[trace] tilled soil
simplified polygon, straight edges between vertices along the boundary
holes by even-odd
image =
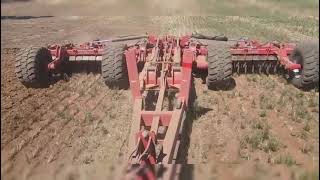
[[[107,38],[123,34],[140,34],[146,31],[163,34],[170,33],[178,35],[197,30],[201,32],[220,32],[214,26],[206,24],[211,18],[198,17],[53,17],[23,20],[2,20],[1,45],[7,48],[1,50],[1,176],[8,179],[112,179],[116,165],[121,162],[125,162],[124,156],[127,152],[127,146],[131,120],[132,103],[130,90],[111,90],[103,84],[100,74],[89,73],[74,74],[69,82],[59,81],[44,89],[25,88],[14,75],[14,49],[31,45],[41,45],[55,42],[60,43],[66,40],[85,41],[98,37]],[[199,78],[195,79],[198,106],[188,115],[185,127],[186,133],[183,142],[183,156],[189,164],[204,164],[187,168],[193,179],[258,179],[297,179],[301,176],[313,176],[318,167],[319,157],[318,153],[319,137],[319,91],[304,92],[295,88],[278,75],[234,75],[236,86],[229,91],[209,91]]]
[[[131,109],[130,102],[130,98],[127,91],[110,91],[102,82],[99,75],[94,74],[82,75],[76,75],[72,77],[70,82],[59,82],[46,89],[29,89],[20,84],[14,73],[13,54],[4,54],[2,58],[1,83],[2,92],[1,97],[2,102],[1,121],[1,155],[2,175],[5,177],[20,178],[21,176],[32,177],[29,171],[37,172],[36,170],[48,165],[59,168],[61,164],[89,164],[98,159],[103,159],[108,162],[117,161],[122,156],[125,151],[130,124]],[[103,153],[107,151],[111,153]]]

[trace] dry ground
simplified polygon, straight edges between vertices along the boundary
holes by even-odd
[[[93,2],[90,0],[38,0],[1,0],[1,16],[30,16],[49,15],[62,16],[85,15],[94,16],[115,16],[119,15],[123,16],[136,15],[142,16],[167,15],[226,15],[257,16],[261,17],[270,16],[274,16],[278,17],[285,16],[293,16],[317,18],[318,20],[319,15],[318,11],[319,5],[319,1],[315,0],[227,0],[173,0],[134,0],[96,0]]]
[[[13,55],[12,48],[18,48],[30,45],[41,45],[49,43],[60,43],[66,41],[84,41],[98,37],[105,38],[126,34],[140,34],[146,31],[159,34],[171,33],[176,35],[194,31],[215,34],[223,33],[232,37],[247,36],[264,40],[274,40],[295,41],[318,38],[318,19],[311,17],[295,17],[289,16],[278,18],[266,17],[262,18],[234,16],[223,17],[219,16],[158,17],[68,17],[35,18],[19,20],[1,20],[1,45],[8,49],[1,51],[1,176],[7,179],[66,179],[112,179],[114,164],[122,160],[127,147],[127,139],[130,127],[131,109],[130,91],[114,91],[107,88],[102,82],[99,74],[78,74],[73,76],[69,82],[60,81],[47,89],[28,89],[20,84],[14,74]],[[229,91],[209,91],[199,78],[195,82],[198,98],[198,106],[189,115],[186,128],[191,135],[186,139],[187,162],[200,165],[187,167],[190,174],[196,179],[312,179],[318,178],[319,148],[319,95],[317,91],[303,92],[286,83],[282,78],[277,76],[235,75],[236,87]]]

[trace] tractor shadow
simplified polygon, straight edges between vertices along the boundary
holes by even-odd
[[[179,177],[180,180],[194,180],[194,164],[184,164],[182,165],[181,166],[181,173]]]
[[[69,72],[68,73],[72,75],[73,74],[77,74],[75,73],[82,74],[91,74],[89,73],[96,74],[100,74],[101,72],[101,61],[69,61],[67,66],[68,66],[67,68]]]
[[[200,117],[204,115],[208,112],[212,110],[211,108],[204,108],[206,107],[197,106],[187,112],[186,118],[184,123],[181,135],[181,142],[178,153],[177,159],[177,163],[181,165],[181,170],[180,174],[179,179],[184,180],[192,180],[194,179],[194,175],[193,170],[194,172],[194,164],[188,164],[188,152],[190,145],[190,136],[192,132],[193,121],[194,122],[195,121]]]
[[[194,179],[193,171],[194,169],[194,165],[192,164],[188,164],[188,152],[190,145],[190,136],[192,132],[193,122],[198,120],[201,116],[205,115],[208,112],[213,110],[213,109],[205,107],[200,106],[197,104],[196,97],[196,91],[194,83],[192,83],[190,99],[191,100],[190,107],[187,111],[186,114],[186,118],[183,125],[181,135],[180,147],[179,148],[177,157],[176,162],[177,164],[181,164],[181,169],[180,178],[178,179],[183,179],[190,180]]]
[[[181,136],[181,144],[179,149],[179,153],[177,157],[177,163],[180,164],[187,164],[188,160],[188,150],[190,146],[190,136],[192,132],[193,122],[198,120],[200,117],[204,115],[208,112],[213,110],[214,109],[198,106],[194,107],[192,108],[194,109],[189,109],[186,113],[186,117],[185,121],[183,125]]]
[[[231,78],[227,80],[224,80],[215,85],[211,87],[208,87],[209,90],[218,91],[220,90],[225,91],[229,91],[233,90],[236,86],[236,82],[234,78]]]

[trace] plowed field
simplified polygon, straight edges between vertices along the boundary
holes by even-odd
[[[196,31],[209,34],[225,34],[232,37],[247,36],[265,41],[269,40],[298,41],[302,39],[318,39],[318,20],[306,17],[289,18],[283,22],[267,18],[230,16],[226,17],[214,16],[162,17],[56,17],[17,19],[1,19],[1,177],[8,179],[113,179],[115,164],[126,160],[122,158],[127,152],[128,139],[131,121],[132,104],[130,90],[111,90],[103,84],[100,74],[90,73],[73,74],[69,82],[59,81],[44,89],[25,88],[14,75],[14,54],[17,48],[33,45],[37,46],[68,41],[82,42],[96,38],[107,38],[119,35],[151,33],[180,35],[189,32]],[[198,106],[188,120],[186,127],[188,133],[185,138],[185,160],[191,164],[200,164],[188,168],[194,179],[296,179],[308,177],[314,178],[318,177],[319,150],[319,92],[315,90],[304,92],[287,83],[281,76],[251,75],[234,75],[236,87],[228,91],[209,91],[200,79],[196,78],[195,83],[198,99]],[[301,27],[302,20],[306,25]]]

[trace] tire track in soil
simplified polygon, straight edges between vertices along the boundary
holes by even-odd
[[[102,118],[113,112],[112,107],[117,107],[112,99],[119,94],[122,98],[124,93],[128,95],[128,91],[124,91],[116,92],[110,90],[106,91],[103,89],[98,91],[101,93],[89,100],[86,104],[92,111],[95,120],[87,126],[83,127],[76,136],[80,138],[76,139],[72,144],[74,145],[70,149],[66,149],[58,152],[58,156],[53,163],[60,163],[64,164],[65,161],[75,163],[86,164],[90,164],[96,159],[100,161],[105,159],[104,156],[109,153],[110,149],[104,149],[104,147],[110,145],[110,134],[117,134],[120,127],[124,127],[127,132],[126,136],[120,136],[125,139],[120,141],[123,142],[119,149],[120,153],[123,152],[122,147],[125,143],[129,132],[129,121],[124,121],[129,118],[122,118],[118,115],[117,119],[108,119]],[[120,122],[116,125],[113,126],[118,128],[112,128],[108,131],[115,131],[105,134],[100,132],[104,130],[98,130],[98,127],[100,119],[102,123],[115,122]],[[127,98],[123,98],[120,100],[121,104],[127,104]],[[110,163],[110,160],[108,160],[104,163]],[[93,93],[95,94],[95,89],[92,89]],[[115,153],[110,153],[115,157]],[[96,158],[92,158],[92,156],[96,156]],[[39,165],[39,163],[34,166],[35,167]],[[113,147],[114,150],[118,148]],[[82,144],[83,141],[87,142]],[[128,116],[131,116],[130,112]],[[78,129],[76,127],[72,129]],[[56,175],[59,172],[55,172]],[[71,137],[69,139],[71,142]],[[108,108],[105,107],[108,106]],[[104,110],[107,109],[107,111]],[[97,121],[97,123],[94,122]]]
[[[36,116],[35,118],[41,119],[42,116],[53,108],[66,98],[71,95],[71,91],[62,91],[64,90],[72,87],[75,82],[78,81],[79,76],[75,78],[72,78],[70,83],[65,83],[60,86],[58,84],[47,92],[46,91],[47,98],[39,98],[39,101],[44,101],[44,103],[41,103],[37,106],[32,109],[36,109],[33,111],[25,111],[24,116],[25,119],[33,119],[34,116]],[[17,131],[13,137],[7,140],[2,140],[2,143],[1,150],[17,138],[24,136],[24,131],[28,130],[32,127],[27,127],[23,126],[22,130]],[[26,102],[20,105],[21,106],[27,106],[31,104],[31,102]],[[33,124],[38,122],[33,120],[28,126],[33,126]],[[9,118],[11,117],[5,116],[4,115],[3,119]],[[16,111],[22,111],[18,107]],[[17,112],[10,112],[13,114],[17,114]],[[34,102],[34,99],[29,100]],[[54,93],[58,91],[58,94]],[[47,100],[50,99],[49,101]]]
[[[112,101],[116,103],[114,106],[118,106],[122,108],[115,111],[110,110],[113,115],[114,116],[118,114],[119,114],[117,120],[112,117],[112,114],[111,115],[107,114],[106,115],[109,119],[113,120],[110,124],[110,125],[106,121],[102,121],[105,128],[110,126],[111,128],[108,128],[110,136],[108,137],[117,139],[118,144],[114,144],[117,148],[114,153],[109,153],[109,154],[106,159],[110,159],[114,160],[118,162],[126,162],[126,158],[124,161],[125,156],[124,153],[130,153],[132,152],[127,152],[127,148],[128,140],[129,135],[131,126],[132,110],[132,103],[133,103],[130,98],[131,97],[131,93],[127,92],[122,92],[118,97],[123,99],[119,102],[118,103],[117,99],[118,98],[112,97]],[[100,152],[100,156],[104,156],[102,153],[107,150],[105,149],[110,149],[114,146],[109,143],[107,139],[105,140],[103,140],[103,141],[107,148],[102,149]],[[113,156],[112,154],[117,154],[117,158],[111,157]],[[118,132],[115,131],[116,127],[118,130]],[[122,113],[122,112],[126,112],[127,113]],[[129,101],[128,103],[128,99],[130,99]],[[114,136],[112,135],[115,134]]]
[[[3,61],[3,66],[1,67],[6,67],[2,72],[1,78],[2,80],[2,89],[3,91],[1,95],[2,100],[7,97],[8,95],[10,99],[5,99],[10,101],[8,103],[12,103],[11,99],[15,99],[19,102],[18,107],[18,108],[12,108],[14,106],[6,107],[8,106],[4,107],[10,111],[6,111],[2,109],[2,120],[7,118],[7,114],[11,112],[16,113],[20,111],[19,107],[22,108],[27,104],[31,105],[35,110],[39,107],[44,105],[44,101],[45,103],[46,101],[45,97],[43,100],[41,97],[33,97],[43,94],[55,97],[51,93],[54,91],[58,91],[65,86],[67,85],[65,84],[64,84],[60,81],[55,84],[56,85],[49,89],[37,89],[27,88],[21,84],[15,75],[14,70],[15,69],[13,63],[9,63],[9,61],[13,61],[13,55],[8,53],[4,52],[2,61]],[[30,103],[35,100],[32,98],[38,98],[40,102]],[[8,102],[4,103],[3,103],[5,106]],[[28,115],[32,113],[28,112],[27,112]],[[10,110],[11,107],[11,111]]]
[[[90,129],[91,129],[90,126],[88,127],[82,127],[82,130],[80,131],[78,136],[82,138],[81,139],[73,143],[77,145],[75,147],[70,150],[61,153],[60,157],[70,157],[70,159],[72,162],[79,163],[83,163],[88,164],[92,162],[93,161],[92,156],[93,153],[88,157],[80,158],[83,153],[87,153],[88,155],[88,151],[92,151],[90,147],[88,146],[93,145],[94,147],[94,151],[98,149],[96,148],[99,148],[101,142],[98,143],[100,144],[94,144],[96,143],[88,140],[91,138],[93,133]],[[101,103],[102,101],[98,102]],[[95,121],[91,122],[94,123],[94,122]]]
[[[2,115],[1,119],[2,125],[2,137],[1,135],[2,142],[2,146],[5,141],[8,133],[7,134],[8,128],[10,131],[19,132],[19,130],[11,129],[10,130],[10,126],[8,127],[6,123],[10,123],[9,119],[20,118],[14,116],[18,114],[23,117],[25,115],[23,111],[28,110],[32,111],[33,109],[37,108],[41,105],[43,105],[43,102],[41,98],[42,95],[37,94],[37,92],[44,93],[42,94],[47,94],[47,91],[40,89],[41,90],[27,89],[19,82],[14,73],[14,68],[13,63],[9,63],[13,56],[6,54],[2,54],[2,63],[3,61],[2,67],[7,67],[2,69],[1,74],[2,83],[1,104],[4,105],[10,104],[10,107],[6,107],[2,106],[1,111],[1,115]],[[16,104],[12,105],[11,99],[16,99]],[[25,100],[29,102],[21,103],[21,101]],[[12,122],[16,122],[20,119],[16,119]],[[35,101],[41,99],[39,103]],[[8,132],[10,136],[12,132]],[[29,109],[24,109],[28,107]],[[26,114],[31,114],[30,112]],[[31,104],[25,104],[29,103]]]
[[[98,118],[103,124],[101,125],[104,125],[108,127],[110,121],[112,127],[112,123],[115,123],[114,127],[117,127],[120,133],[118,137],[114,137],[119,140],[116,142],[120,142],[116,145],[121,147],[115,151],[114,156],[116,153],[119,155],[114,157],[122,158],[120,157],[126,152],[127,142],[128,144],[129,131],[131,127],[131,122],[130,122],[132,114],[131,112],[132,110],[132,103],[130,100],[131,94],[127,91],[121,91],[119,92],[111,92],[116,94],[111,97],[111,101],[103,101],[102,105],[95,109],[95,114],[100,114]],[[110,147],[110,143],[102,138],[100,142],[104,142],[105,145],[109,145]],[[103,107],[107,107],[108,111],[106,111],[103,117]],[[117,119],[117,120],[111,116],[116,114],[120,114]],[[112,108],[113,107],[122,107],[115,112]],[[110,133],[108,134],[115,134],[115,132],[111,132],[115,129],[109,128]],[[103,157],[102,153],[106,150],[101,150],[100,153]],[[108,121],[102,121],[107,118],[104,116],[107,116]],[[111,104],[107,103],[109,102],[114,102]],[[94,133],[94,127],[93,128],[92,133]],[[98,124],[95,126],[98,127]]]
[[[129,117],[125,118],[121,118],[121,115],[117,117],[117,119],[111,117],[114,115],[114,111],[113,107],[119,107],[123,108],[123,106],[117,106],[117,102],[127,105],[127,108],[131,108],[128,103],[127,97],[120,100],[113,100],[119,93],[122,97],[124,92],[128,97],[128,91],[123,91],[115,92],[112,90],[107,91],[108,96],[104,96],[100,103],[98,105],[88,105],[94,108],[91,114],[94,114],[94,119],[96,119],[88,128],[88,134],[83,141],[88,142],[87,144],[81,144],[81,142],[78,142],[79,146],[74,146],[76,147],[73,151],[74,153],[69,153],[70,155],[66,154],[67,157],[72,157],[72,161],[75,161],[79,163],[84,160],[89,156],[92,161],[97,160],[106,160],[106,155],[110,154],[109,149],[107,151],[103,148],[110,146],[110,140],[111,136],[118,134],[121,132],[128,132],[124,135],[120,137],[124,140],[120,140],[122,144],[119,149],[112,147],[117,152],[112,155],[113,157],[119,157],[120,159],[122,153],[126,151],[122,148],[126,146],[127,138],[129,135],[130,123],[131,122],[127,120],[131,118],[131,113],[122,113]],[[113,123],[118,123],[118,125],[113,125],[114,128],[109,128]],[[92,104],[96,104],[95,101],[91,101]],[[110,163],[110,159],[105,161],[108,161],[106,162]],[[125,130],[119,130],[123,128]],[[116,156],[116,153],[119,155]]]
[[[33,111],[25,111],[29,113],[23,114],[25,119],[32,119],[33,116],[38,115],[35,117],[41,119],[41,117],[66,98],[71,95],[72,91],[62,91],[65,89],[71,88],[78,81],[79,77],[78,75],[77,78],[71,79],[73,82],[62,84],[62,86],[54,86],[58,88],[57,89],[53,88],[49,91],[48,97],[44,98],[39,97],[39,99],[46,101],[46,103],[49,105],[47,106],[46,107],[44,103],[41,107],[34,107],[37,108]],[[33,126],[36,121],[32,121],[31,124],[30,123],[26,129],[25,125],[21,130],[19,130],[13,138],[6,141],[3,146],[2,149],[9,143],[10,143],[17,138],[24,136],[23,131],[33,129],[29,126]],[[30,104],[22,104],[22,106],[27,106]],[[19,111],[20,110],[21,112],[21,108],[17,108],[18,113]],[[55,95],[57,94],[54,92],[59,92],[59,94]],[[52,95],[49,93],[53,93],[53,95]],[[17,113],[13,113],[13,114],[17,114]],[[50,100],[46,99],[49,98]],[[31,100],[34,101],[34,99]]]
[[[55,121],[55,118],[60,115],[58,115],[59,112],[63,112],[72,105],[73,102],[82,97],[79,93],[76,92],[76,93],[69,97],[68,97],[61,102],[56,108],[56,112],[50,111],[46,114],[43,117],[44,121],[37,127],[35,131],[31,131],[27,133],[24,137],[28,137],[26,138],[22,138],[21,142],[16,144],[16,143],[9,147],[5,148],[1,156],[4,158],[2,165],[3,164],[9,160],[13,160],[18,153],[22,151],[27,145],[31,144],[38,138],[42,138],[41,134],[47,135],[51,133],[52,135],[52,132],[50,132],[50,128],[54,129],[53,125],[57,123],[59,123],[59,121]],[[93,82],[89,82],[91,83],[84,84],[87,85],[83,88],[89,88],[85,91],[90,91],[90,87],[92,86]],[[44,131],[48,131],[49,132],[44,132]],[[98,75],[96,79],[98,79]]]
[[[59,133],[62,136],[57,136],[56,139],[53,139],[52,142],[47,144],[48,147],[46,152],[42,153],[44,156],[39,156],[39,160],[48,159],[48,163],[58,159],[60,157],[57,157],[63,150],[69,146],[71,146],[78,140],[74,141],[73,137],[87,137],[88,130],[88,126],[86,121],[93,121],[94,119],[94,115],[93,112],[91,117],[86,117],[86,113],[92,111],[100,104],[104,97],[109,95],[102,91],[97,93],[96,89],[100,85],[97,83],[95,83],[91,90],[92,93],[87,94],[86,97],[78,101],[71,107],[67,113],[69,113],[68,116],[73,116],[73,121],[78,121],[73,124],[69,123],[64,127],[62,129]],[[64,159],[69,156],[64,156],[60,156]],[[77,111],[73,110],[77,109]],[[89,118],[93,118],[93,119],[89,119]],[[90,122],[88,123],[94,123]]]
[[[15,161],[20,162],[24,162],[29,161],[28,157],[26,155],[24,160],[22,155],[19,156],[19,157],[15,159]],[[39,165],[42,161],[40,158],[40,161],[38,161],[32,160],[33,164],[32,162],[33,165],[31,166],[35,167]],[[18,168],[16,164],[15,166],[15,170],[20,169],[22,170],[26,168],[24,166],[22,167],[19,166]],[[31,171],[32,170],[35,168],[28,168],[28,166],[26,170],[30,175]],[[53,138],[52,136],[49,137]],[[32,145],[32,144],[30,145],[31,147]],[[34,144],[36,143],[32,143]],[[18,165],[20,165],[19,163]],[[9,169],[8,167],[7,169]],[[14,174],[13,176],[15,176]]]
[[[64,141],[63,139],[71,140],[73,136],[64,138],[66,136],[60,135],[66,130],[68,131],[75,125],[66,120],[60,118],[52,118],[57,122],[62,122],[60,123],[54,123],[58,125],[52,128],[56,128],[54,133],[52,135],[52,131],[45,132],[41,132],[46,137],[39,138],[33,142],[29,144],[29,146],[24,149],[24,153],[17,157],[16,156],[16,161],[21,162],[24,160],[31,164],[24,166],[20,167],[20,165],[15,165],[15,170],[26,171],[28,177],[30,176],[36,167],[40,166],[39,165],[48,163],[48,158],[54,158],[54,156],[49,156],[55,154],[49,154],[57,147],[59,150],[60,146],[58,145],[66,146],[67,144],[66,140]],[[65,109],[62,109],[57,113],[62,112],[70,111],[73,112],[67,116],[74,116],[77,112],[79,115],[79,111],[72,111],[77,108],[74,105],[85,107],[80,105],[85,105],[85,102],[92,101],[92,94],[88,93],[94,88],[98,81],[100,76],[92,77],[91,76],[88,78],[81,78],[88,82],[93,81],[92,86],[89,85],[89,89],[88,87],[82,87],[87,90],[85,94],[77,99],[77,103],[73,103]],[[48,128],[43,130],[46,131]],[[60,140],[61,141],[57,141],[57,139]],[[59,151],[56,152],[59,153]]]

